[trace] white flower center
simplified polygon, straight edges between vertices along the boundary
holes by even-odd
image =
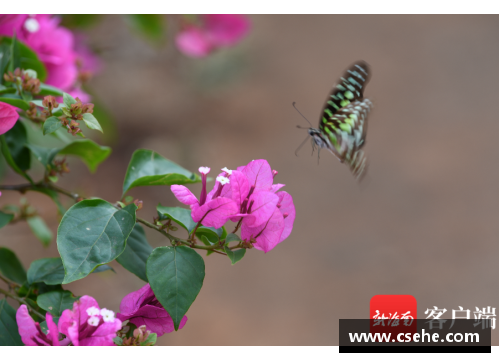
[[[229,175],[233,174],[232,173],[232,170],[231,170],[226,167],[225,167],[221,170],[224,171]]]
[[[33,18],[30,18],[26,20],[24,24],[24,27],[28,32],[33,33],[37,32],[39,30],[40,26],[37,20]]]
[[[199,172],[205,175],[209,173],[210,172],[210,168],[209,167],[205,167],[201,166],[203,167],[199,167]]]
[[[223,176],[219,176],[215,179],[223,185],[231,183],[229,182],[231,181],[227,178]]]
[[[113,322],[115,318],[115,316],[114,312],[105,308],[103,308],[100,313],[103,318],[104,322]]]
[[[99,323],[99,317],[97,316],[93,316],[88,319],[87,323],[92,326],[97,326]]]
[[[86,311],[87,313],[90,317],[95,316],[99,316],[101,312],[99,308],[92,306],[93,307],[89,307]]]

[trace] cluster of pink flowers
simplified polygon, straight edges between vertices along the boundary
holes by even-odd
[[[47,335],[43,331],[39,323],[34,321],[25,305],[21,305],[17,311],[16,318],[19,333],[24,344],[28,346],[66,346],[70,344],[77,346],[115,346],[113,339],[117,336],[117,332],[122,329],[122,322],[127,320],[138,327],[145,325],[147,330],[160,336],[175,330],[172,319],[156,298],[149,284],[136,291],[131,293],[124,297],[120,306],[122,313],[118,313],[116,317],[114,312],[105,308],[100,309],[95,299],[89,296],[83,296],[74,303],[72,310],[64,310],[56,326],[51,313],[46,313]],[[185,315],[179,327],[183,327],[188,319]]]
[[[19,333],[24,344],[30,346],[63,346],[71,343],[75,346],[114,346],[113,339],[122,327],[122,322],[117,318],[115,318],[114,312],[104,308],[100,309],[95,299],[89,296],[84,296],[74,303],[73,310],[64,310],[59,320],[58,325],[54,324],[53,317],[47,312],[46,319],[48,330],[47,336],[42,330],[38,322],[34,322],[25,305],[21,305],[16,313],[16,317]],[[60,333],[66,336],[60,340]]]
[[[186,55],[196,58],[201,58],[206,56],[218,48],[233,46],[246,36],[250,29],[250,22],[247,16],[235,14],[210,14],[206,15],[201,15],[197,18],[201,24],[197,25],[190,23],[184,25],[182,30],[176,36],[175,41],[179,50]]]
[[[60,26],[60,18],[50,15],[38,15],[17,14],[13,15],[0,15],[0,36],[7,36],[11,37],[15,34],[18,39],[34,51],[46,67],[48,74],[46,81],[47,84],[60,88],[75,97],[79,97],[84,102],[89,101],[89,96],[80,89],[79,77],[88,77],[90,73],[96,72],[100,66],[98,60],[89,50],[80,39],[76,39],[74,34],[68,29]]]
[[[279,191],[285,184],[272,184],[277,171],[272,170],[267,160],[254,160],[245,166],[241,166],[234,170],[222,169],[223,172],[218,175],[213,190],[207,194],[206,189],[206,181],[210,168],[201,166],[199,170],[202,176],[202,190],[199,201],[184,185],[172,185],[171,190],[179,201],[191,207],[193,220],[209,227],[220,228],[230,219],[231,221],[241,223],[241,238],[245,241],[255,241],[254,247],[265,252],[269,251],[289,236],[293,227],[295,216],[295,209],[291,195],[284,191]]]

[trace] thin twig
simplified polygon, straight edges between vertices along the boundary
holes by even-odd
[[[0,293],[17,301],[22,304],[26,305],[33,313],[44,320],[45,320],[45,318],[42,314],[35,310],[26,302],[21,298],[9,292],[2,289],[0,289]]]

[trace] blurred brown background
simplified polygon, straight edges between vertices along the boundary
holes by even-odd
[[[111,156],[92,176],[77,159],[70,163],[72,171],[60,184],[83,194],[115,201],[120,198],[122,181],[131,155],[136,148],[149,148],[195,172],[199,166],[211,166],[213,177],[221,167],[235,168],[257,158],[265,158],[279,173],[277,179],[294,198],[297,215],[292,235],[268,254],[253,249],[235,266],[219,254],[206,257],[206,278],[202,290],[188,312],[188,322],[183,330],[160,337],[159,345],[338,345],[338,318],[369,318],[369,299],[376,294],[412,294],[418,301],[418,318],[425,318],[425,310],[435,306],[449,310],[442,318],[451,318],[452,309],[493,306],[499,316],[498,178],[499,64],[498,16],[372,16],[368,15],[282,16],[252,16],[252,33],[238,46],[202,60],[191,60],[177,53],[172,43],[157,49],[130,32],[120,16],[108,16],[89,31],[90,43],[101,50],[106,69],[89,84],[115,118],[119,135]],[[319,165],[307,144],[296,158],[293,152],[307,134],[295,125],[308,126],[290,104],[296,100],[302,113],[316,125],[327,92],[346,67],[359,58],[371,64],[373,75],[365,93],[376,105],[370,116],[366,149],[370,162],[368,179],[358,186],[347,168],[324,150]],[[121,297],[145,284],[113,261],[116,275],[111,272],[96,274],[66,286],[77,295],[93,295],[101,306],[118,311]],[[9,247],[18,254],[27,269],[34,258],[58,256],[55,242],[45,250],[24,224],[17,224],[0,230],[0,245]],[[132,195],[145,201],[140,217],[152,219],[157,204],[180,206],[167,187],[134,188]],[[31,193],[26,196],[44,213],[55,233],[58,221],[54,206],[43,196]],[[149,241],[154,247],[168,244],[161,235],[146,229]],[[20,195],[4,192],[2,202],[17,202]],[[16,176],[9,173],[2,183],[23,182]],[[498,319],[493,341],[498,344]],[[198,194],[199,184],[190,188]]]

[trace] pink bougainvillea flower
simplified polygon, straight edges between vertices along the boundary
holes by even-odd
[[[118,318],[123,321],[128,320],[138,327],[146,324],[146,329],[160,336],[174,331],[174,324],[172,319],[166,310],[162,306],[156,298],[149,284],[146,284],[145,286],[138,290],[129,294],[122,299],[120,306],[120,313],[116,314]],[[180,322],[179,329],[183,328],[187,321],[187,317],[185,315]]]
[[[100,309],[95,299],[89,296],[83,296],[73,304],[73,310],[64,310],[58,323],[59,331],[67,336],[75,346],[114,346],[113,339],[122,326],[120,319],[116,318],[113,311],[108,310],[104,308]]]
[[[11,129],[15,124],[19,118],[19,114],[16,112],[16,108],[8,104],[1,102],[0,103],[0,135],[5,133]]]
[[[200,167],[199,171],[202,175],[202,189],[199,201],[189,189],[182,185],[172,185],[171,190],[179,201],[190,206],[192,211],[191,216],[195,222],[200,222],[205,226],[217,228],[222,227],[231,216],[237,213],[238,207],[234,201],[230,198],[220,196],[222,188],[225,184],[229,184],[229,179],[222,176],[217,176],[217,181],[220,186],[218,190],[207,195],[206,188],[206,175],[210,172],[210,168],[206,167]]]
[[[232,14],[210,14],[206,15],[200,15],[199,18],[201,25],[196,25],[190,24],[186,25],[182,31],[177,34],[175,41],[179,50],[186,55],[197,58],[205,57],[217,48],[233,46],[243,39],[250,29],[250,22],[248,17],[244,15]]]
[[[27,346],[54,346],[67,345],[69,342],[68,338],[59,342],[59,331],[50,313],[46,313],[46,320],[48,329],[48,333],[46,335],[42,330],[39,323],[34,321],[30,315],[26,306],[27,305],[21,305],[17,311],[16,316],[17,327],[23,343]]]
[[[176,44],[179,50],[186,55],[195,58],[202,58],[210,54],[212,47],[210,42],[204,32],[200,29],[193,26],[187,26],[183,31],[178,34],[175,39]]]
[[[95,73],[99,68],[96,58],[92,56],[91,52],[83,44],[81,38],[76,41],[73,33],[67,28],[60,26],[60,19],[51,15],[32,15],[21,14],[17,15],[0,15],[0,36],[4,35],[11,37],[15,34],[18,39],[34,51],[45,66],[48,74],[46,83],[62,89],[67,92],[75,91],[78,87],[78,75],[87,74],[86,79],[89,72]]]

